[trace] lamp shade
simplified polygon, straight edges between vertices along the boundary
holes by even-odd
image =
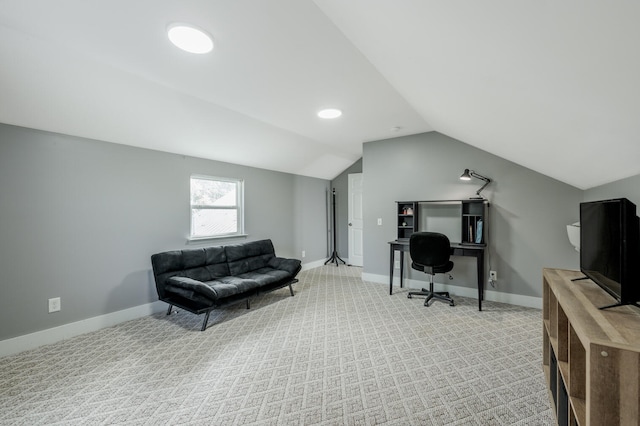
[[[465,169],[463,173],[460,177],[460,180],[464,180],[467,181],[471,180],[471,176],[470,175],[469,169]]]

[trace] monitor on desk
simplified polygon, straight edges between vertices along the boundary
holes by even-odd
[[[461,219],[462,207],[460,202],[443,202],[439,203],[419,203],[419,220],[418,231],[434,232],[438,232],[447,236],[452,243],[459,243],[462,241],[461,234]]]

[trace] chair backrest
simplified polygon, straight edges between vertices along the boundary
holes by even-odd
[[[449,261],[450,255],[450,242],[447,236],[441,233],[429,232],[416,232],[410,235],[410,255],[413,262],[421,266],[434,267],[445,265]]]

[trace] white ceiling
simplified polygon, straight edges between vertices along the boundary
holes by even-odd
[[[636,44],[640,39],[640,3],[615,0],[606,2],[509,0],[217,0],[0,0],[0,122],[331,180],[361,156],[363,142],[434,130],[583,189],[640,173],[640,55]],[[214,37],[215,51],[206,55],[191,55],[169,44],[165,28],[172,22],[188,22],[207,30]],[[329,122],[316,117],[317,110],[334,106],[344,111],[343,117]]]

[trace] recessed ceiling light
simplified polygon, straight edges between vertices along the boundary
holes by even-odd
[[[211,37],[202,30],[190,25],[184,24],[173,24],[168,27],[168,37],[172,43],[181,49],[191,53],[201,54],[210,52],[213,48],[213,42]]]
[[[330,109],[324,109],[318,112],[318,116],[321,118],[327,119],[331,119],[339,117],[342,115],[342,111],[338,109],[332,108],[328,108]]]

